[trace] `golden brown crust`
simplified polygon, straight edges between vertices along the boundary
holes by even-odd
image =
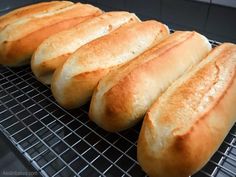
[[[63,55],[62,55],[56,58],[51,59],[46,62],[43,62],[42,65],[39,65],[39,71],[41,66],[43,71],[45,66],[48,70],[48,72],[52,72],[66,61],[66,59],[72,54],[68,53]]]
[[[28,60],[41,42],[45,39],[51,35],[61,31],[72,27],[85,20],[101,14],[101,12],[99,9],[92,6],[86,7],[87,11],[82,9],[84,6],[80,4],[74,5],[75,7],[68,10],[64,14],[62,13],[57,18],[57,14],[49,17],[37,18],[30,20],[24,24],[16,25],[18,31],[23,30],[22,36],[19,39],[17,34],[15,40],[10,40],[11,38],[15,38],[11,35],[6,37],[6,39],[0,45],[0,56],[1,58],[0,63],[6,65],[13,66],[17,66],[28,63]],[[5,31],[9,30],[10,31],[15,29],[9,25],[7,30],[6,28]],[[53,21],[54,18],[58,20]],[[30,28],[27,27],[31,24]],[[51,24],[48,22],[51,21]]]
[[[77,96],[75,97],[74,95],[79,95],[79,102],[81,102],[86,103],[90,98],[94,89],[94,83],[98,83],[100,79],[101,78],[109,72],[109,69],[99,69],[101,70],[96,70],[94,71],[82,73],[73,77],[68,85],[65,89],[66,93],[65,92],[66,97],[64,98],[71,101],[67,102],[67,105],[64,105],[62,106],[68,109],[69,109],[73,108],[74,102],[77,102]],[[74,97],[75,99],[75,100],[73,99]]]
[[[133,101],[133,98],[129,96],[131,95],[133,91],[134,86],[135,88],[135,83],[131,82],[128,82],[128,80],[132,80],[132,77],[135,77],[135,75],[131,76],[131,74],[129,77],[121,80],[117,85],[112,87],[109,91],[104,94],[104,97],[106,97],[105,104],[110,106],[106,107],[104,111],[105,117],[109,123],[104,125],[103,129],[104,128],[105,130],[113,132],[117,130],[124,130],[120,128],[122,127],[126,127],[124,129],[134,126],[137,122],[138,121],[132,120],[126,118],[129,117],[133,114],[132,109],[129,108],[132,107],[128,104]],[[125,98],[125,103],[123,99],[113,99],[116,98],[120,98],[122,95],[122,98]],[[125,88],[129,88],[128,90]],[[126,85],[126,87],[123,86]],[[109,125],[113,124],[112,125],[112,126]],[[122,93],[124,94],[119,94]]]
[[[172,111],[164,113],[170,118],[172,117],[171,112],[181,113],[183,111],[185,116],[190,117],[194,115],[205,114],[211,110],[220,100],[224,95],[225,90],[230,86],[231,80],[235,71],[235,63],[234,58],[236,55],[236,48],[229,44],[225,44],[215,49],[216,51],[208,55],[208,58],[214,58],[214,60],[204,65],[204,67],[195,72],[191,79],[187,80],[180,86],[171,94],[175,96],[169,96],[168,100],[170,104],[166,105],[165,109]],[[182,121],[178,121],[180,128],[182,124],[187,125],[191,123],[196,119],[190,119]],[[162,119],[160,123],[164,123],[168,124],[172,121],[177,123],[174,119]],[[184,129],[180,129],[175,131],[176,135],[178,133],[184,132]],[[217,56],[211,56],[215,53],[218,53]],[[216,52],[221,49],[220,53]]]
[[[39,65],[37,65],[31,64],[31,68],[33,72],[34,71],[36,70],[40,73],[45,73],[42,75],[39,76],[41,77],[36,77],[39,81],[45,84],[49,84],[48,83],[51,78],[51,76],[57,68],[58,68],[65,63],[64,62],[68,59],[68,57],[72,54],[69,53],[61,55],[56,58],[51,59],[43,62]],[[34,58],[32,56],[31,63]]]
[[[58,66],[57,61],[57,57],[59,62],[61,65],[61,57],[65,55],[68,57],[72,54],[79,48],[88,43],[98,38],[106,35],[123,25],[126,24],[140,21],[135,14],[130,13],[122,11],[116,11],[112,12],[108,12],[80,23],[74,27],[64,31],[51,36],[42,42],[35,52],[32,58],[31,63],[31,67],[33,72],[37,79],[46,84],[50,84],[52,75],[54,71]],[[53,63],[51,62],[53,58]],[[49,64],[46,63],[49,62]],[[54,66],[51,65],[54,64]]]
[[[60,72],[60,77],[57,77],[57,79],[53,79],[52,83],[53,87],[52,91],[54,96],[58,102],[62,105],[67,105],[67,108],[75,108],[85,104],[92,95],[91,88],[94,89],[100,79],[104,76],[103,71],[110,71],[114,67],[116,67],[126,62],[131,60],[146,50],[159,42],[168,35],[168,33],[160,32],[164,25],[158,22],[154,21],[147,21],[145,22],[137,22],[131,23],[124,25],[116,30],[107,35],[92,41],[92,42],[86,44],[80,48],[67,60],[63,66],[63,68]],[[76,82],[81,82],[81,88],[73,86],[76,85],[80,85],[75,83],[74,77],[80,76],[81,80]],[[91,72],[97,74],[88,74]],[[83,73],[87,73],[84,76]],[[70,93],[70,96],[66,95]],[[70,103],[70,105],[66,103]]]
[[[215,49],[197,66],[188,73],[174,83],[154,104],[145,117],[138,142],[138,159],[142,167],[150,176],[173,177],[186,177],[195,173],[203,167],[220,145],[230,129],[234,124],[236,120],[236,110],[233,108],[236,103],[236,45],[226,43]]]
[[[100,70],[89,72],[83,73],[76,75],[72,78],[70,80],[66,87],[65,87],[63,91],[64,93],[64,99],[67,100],[66,102],[59,99],[57,99],[57,102],[63,107],[67,109],[72,109],[77,107],[73,107],[74,103],[80,101],[78,102],[86,102],[86,101],[91,98],[86,94],[83,94],[84,92],[89,93],[92,95],[94,82],[98,82],[100,78],[107,74],[109,71],[108,69],[100,69]],[[54,80],[58,80],[58,79],[60,76],[63,66],[61,65],[60,67],[56,69],[55,73],[53,75],[52,82],[54,83]],[[59,95],[56,88],[55,89],[55,84],[51,84],[51,88],[53,95]],[[75,97],[74,95],[79,95],[79,100],[77,98],[78,96]],[[73,87],[70,86],[73,85]]]
[[[121,131],[135,125],[144,115],[146,111],[155,99],[176,79],[183,74],[186,70],[206,56],[210,49],[210,45],[206,38],[195,32],[176,32],[168,38],[158,45],[147,51],[135,59],[116,70],[111,72],[104,78],[100,82],[98,87],[94,93],[90,108],[90,118],[106,130],[114,132],[115,131]],[[94,111],[98,105],[100,110]],[[192,52],[196,52],[194,56]]]
[[[41,2],[36,4],[28,5],[29,6],[19,8],[8,13],[0,17],[0,30],[9,24],[20,18],[29,16],[34,15],[40,13],[44,13],[50,11],[55,10],[72,5],[73,3],[74,2],[66,1],[52,1],[50,2]]]
[[[59,22],[59,23],[48,26],[40,29],[18,40],[9,42],[5,42],[3,48],[7,51],[5,55],[6,56],[1,56],[2,58],[1,63],[5,65],[13,66],[17,66],[22,64],[22,60],[25,58],[31,59],[30,58],[32,54],[44,39],[53,34],[72,27],[85,20],[89,18],[93,18],[90,16],[86,16],[88,17],[79,18],[75,18]]]

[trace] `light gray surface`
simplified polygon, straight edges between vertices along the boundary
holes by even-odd
[[[221,5],[225,6],[232,7],[236,8],[236,0],[212,0],[212,3],[215,4]]]
[[[232,7],[236,8],[236,0],[194,0],[197,1],[207,3],[212,3],[213,4],[225,6]]]
[[[212,2],[209,0],[194,0],[196,1],[208,3]]]

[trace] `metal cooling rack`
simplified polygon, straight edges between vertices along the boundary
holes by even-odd
[[[88,177],[107,176],[111,177],[128,176],[143,177],[145,174],[138,164],[136,157],[136,142],[140,128],[140,124],[135,127],[120,133],[109,133],[99,128],[88,119],[88,104],[76,110],[68,111],[60,107],[55,101],[51,94],[49,87],[43,85],[35,79],[29,66],[11,69],[7,67],[0,66],[0,128],[1,132],[15,147],[22,155],[22,158],[27,160],[41,176],[65,177],[74,176],[90,176]],[[216,177],[236,177],[236,124],[231,130],[219,149],[204,168],[193,177],[215,176]],[[220,44],[211,40],[212,45]]]

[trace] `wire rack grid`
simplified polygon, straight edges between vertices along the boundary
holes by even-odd
[[[49,176],[56,177],[83,176],[95,177],[100,176],[116,177],[123,176],[123,177],[130,176],[141,177],[146,176],[139,165],[136,158],[136,144],[141,124],[130,129],[119,133],[109,133],[103,130],[98,127],[88,119],[88,105],[83,106],[79,109],[68,111],[59,106],[55,101],[50,91],[50,88],[37,81],[31,71],[29,66],[17,68],[11,68],[0,66],[0,131],[15,147],[22,155],[22,158],[27,160],[35,169],[41,175],[45,177]],[[194,175],[194,177],[214,176],[215,177],[236,177],[236,126],[233,127],[218,150],[204,168]],[[214,47],[220,43],[215,41],[210,41]]]

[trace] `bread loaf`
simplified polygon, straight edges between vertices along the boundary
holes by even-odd
[[[99,38],[91,42],[86,44],[80,48],[65,62],[63,66],[58,68],[53,76],[52,83],[52,91],[53,95],[59,104],[68,109],[79,107],[89,101],[93,91],[99,80],[103,77],[112,69],[131,60],[146,50],[159,42],[163,39],[168,36],[169,32],[168,28],[164,25],[156,21],[147,21],[143,22],[135,22],[124,25],[107,35]]]
[[[183,32],[179,31],[172,34],[165,40],[144,53],[135,59],[129,62],[117,69],[112,71],[100,81],[94,92],[90,106],[89,115],[90,119],[105,130],[113,132],[124,130],[134,125],[141,120],[147,110],[158,96],[174,81],[188,70],[189,68],[197,63],[207,55],[211,48],[210,44],[206,38],[198,33],[194,32]]]
[[[235,107],[236,103],[236,44],[225,43],[213,50],[202,62],[171,85],[165,93],[159,98],[154,103],[146,115],[142,127],[138,142],[138,160],[142,168],[152,177],[187,177],[193,174],[202,168],[207,162],[223,141],[230,129],[234,124],[236,120],[236,111]]]
[[[73,4],[73,2],[67,1],[53,1],[49,2],[43,2],[31,5],[30,5],[16,9],[0,17],[0,30],[6,26],[7,25],[21,18],[31,16],[37,14],[44,13],[57,10],[71,5]]]
[[[38,14],[30,16],[31,17],[22,18],[8,25],[0,31],[0,64],[11,66],[17,66],[22,65],[28,63],[30,58],[32,54],[36,49],[42,41],[51,35],[61,31],[72,27],[85,20],[94,16],[100,15],[102,12],[97,8],[89,5],[78,3],[73,5],[57,10],[46,13]]]
[[[131,13],[125,12],[120,12],[109,12],[85,21],[74,27],[51,36],[43,42],[37,49],[32,58],[31,63],[31,67],[33,72],[39,81],[43,82],[45,84],[50,84],[52,75],[57,67],[65,62],[68,57],[80,47],[85,44],[97,38],[105,35],[116,29],[122,25],[128,23],[132,22],[139,21],[138,17]]]

